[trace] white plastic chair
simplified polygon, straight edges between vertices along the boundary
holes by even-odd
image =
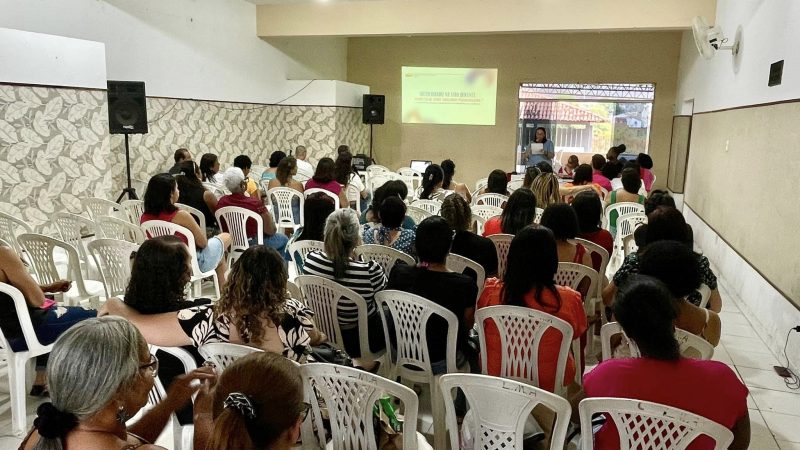
[[[439,316],[447,322],[447,341],[434,344],[443,345],[446,350],[446,373],[457,373],[456,351],[458,328],[458,319],[455,314],[446,308],[414,294],[393,290],[385,290],[375,294],[383,318],[383,325],[386,342],[392,342],[387,323],[391,320],[394,324],[397,349],[396,361],[391,362],[389,379],[396,380],[398,376],[405,382],[429,383],[431,393],[431,407],[434,429],[434,449],[446,449],[446,436],[443,398],[439,391],[438,375],[433,374],[431,364],[435,362],[431,360],[429,353],[427,331],[428,322],[432,316]]]
[[[266,192],[268,207],[274,213],[273,205],[277,207],[278,216],[274,219],[279,232],[288,228],[295,229],[303,225],[304,221],[304,193],[291,188],[283,187],[278,187],[269,190]],[[294,216],[292,205],[294,199],[298,199],[300,216],[299,218]]]
[[[476,181],[475,188],[475,190],[473,194],[473,198],[476,195],[474,194],[478,192],[482,189],[485,188],[488,184],[488,177],[486,178],[482,178]]]
[[[443,375],[439,381],[446,411],[446,421],[452,449],[459,449],[459,430],[452,392],[456,387],[462,390],[472,413],[472,421],[465,420],[463,426],[473,430],[473,448],[491,450],[524,450],[523,442],[525,425],[535,407],[541,404],[555,413],[555,422],[551,438],[550,450],[563,450],[571,413],[571,407],[567,399],[525,383],[486,375],[460,373]]]
[[[398,179],[402,180],[407,186],[408,190],[408,197],[412,198],[422,184],[422,173],[413,169],[409,167],[404,167],[397,170]]]
[[[245,345],[223,342],[206,343],[198,347],[198,351],[202,357],[213,363],[216,367],[218,376],[221,373],[238,359],[249,354],[257,352],[263,352],[263,350],[258,348]]]
[[[509,193],[512,193],[523,186],[524,182],[524,179],[521,179],[517,180],[513,180],[508,182],[507,185],[507,189]]]
[[[675,337],[678,342],[681,355],[688,358],[693,358],[705,360],[710,360],[714,354],[714,346],[704,339],[698,336],[681,329],[675,328]],[[600,338],[602,357],[604,361],[614,357],[611,342],[613,336],[618,335],[622,335],[628,343],[631,357],[640,357],[641,355],[636,344],[625,336],[624,330],[618,322],[610,322],[602,325]]]
[[[184,236],[187,242],[187,249],[191,257],[192,276],[190,281],[194,286],[195,296],[200,296],[200,284],[204,278],[213,278],[216,299],[220,297],[220,290],[219,281],[215,269],[212,269],[207,272],[201,272],[197,258],[197,251],[194,236],[190,230],[182,226],[169,222],[158,220],[145,221],[141,226],[142,229],[149,238],[160,236],[173,235],[180,235]]]
[[[296,300],[304,305],[306,304],[305,300],[299,287],[295,283],[291,281],[287,281],[287,292],[290,298]]]
[[[475,206],[481,205],[485,205],[497,207],[502,209],[503,205],[508,201],[508,196],[500,194],[490,193],[486,193],[473,197],[472,202]]]
[[[434,215],[422,208],[411,205],[407,206],[406,215],[412,218],[417,225],[427,218]]]
[[[442,202],[437,200],[415,200],[409,205],[423,209],[428,212],[432,215],[438,215],[441,209]]]
[[[344,187],[346,194],[346,196],[351,208],[355,210],[361,216],[361,193],[358,188],[358,187],[352,184],[348,184],[348,185]]]
[[[174,411],[170,416],[173,438],[173,448],[176,450],[192,450],[194,443],[194,424],[181,425]],[[182,364],[184,369],[184,373],[189,373],[197,368],[196,363],[192,355],[185,350],[179,347],[161,347],[153,345],[148,345],[152,354],[159,350],[169,354],[179,360]],[[166,396],[166,390],[158,376],[149,396],[150,403],[154,405],[163,400]]]
[[[94,197],[84,198],[80,199],[83,210],[88,214],[89,219],[94,221],[96,217],[103,216],[112,216],[119,217],[121,206],[114,202],[106,199]]]
[[[188,212],[195,220],[198,224],[201,231],[206,232],[206,222],[205,215],[198,209],[188,205],[181,203],[175,203],[174,206],[181,210]]]
[[[379,172],[368,176],[368,183],[370,191],[374,194],[375,190],[377,189],[389,181],[395,180],[398,177],[394,173],[388,171],[384,172]],[[413,192],[409,192],[408,196],[413,196]]]
[[[684,450],[700,435],[707,435],[715,441],[715,450],[727,449],[733,440],[733,433],[726,427],[703,417],[674,407],[641,400],[599,397],[585,399],[580,402],[579,407],[581,430],[592,430],[592,418],[597,414],[605,414],[608,422],[613,421],[619,434],[621,449]],[[593,433],[583,432],[581,438],[582,450],[594,450]]]
[[[464,274],[465,270],[470,269],[476,273],[476,283],[478,290],[478,298],[483,290],[485,279],[485,269],[478,263],[470,259],[460,255],[451,253],[447,256],[446,265],[447,269],[454,272]]]
[[[701,301],[699,307],[702,308],[706,308],[709,301],[710,300],[711,290],[707,285],[703,283],[697,290],[701,295]]]
[[[376,244],[365,244],[355,248],[354,253],[364,261],[375,261],[382,267],[387,277],[388,277],[392,269],[399,260],[408,265],[413,266],[417,263],[414,258],[403,252],[387,246]]]
[[[231,236],[231,246],[229,252],[229,267],[251,246],[247,234],[246,225],[249,220],[255,221],[256,225],[256,233],[255,240],[258,245],[263,245],[264,241],[264,226],[262,217],[258,214],[250,210],[244,208],[232,206],[219,208],[215,213],[216,221],[222,229],[226,229]],[[224,222],[225,228],[222,228]]]
[[[95,222],[100,233],[103,238],[124,240],[133,243],[140,244],[144,242],[145,238],[144,234],[139,225],[135,225],[127,221],[115,217],[107,216],[99,216]]]
[[[419,438],[425,443],[424,437],[416,433],[418,409],[418,397],[412,389],[379,376],[353,368],[323,363],[301,365],[300,369],[303,379],[306,400],[312,407],[308,419],[302,424],[302,440],[305,449],[316,440],[316,448],[328,448],[334,450],[378,450],[378,444],[373,423],[373,406],[381,398],[387,395],[401,401],[404,419],[403,424],[403,450],[417,450]],[[326,447],[326,433],[318,397],[322,399],[327,410],[332,439]]]
[[[315,312],[315,323],[318,329],[328,337],[330,344],[345,352],[344,342],[342,336],[342,330],[337,313],[338,305],[344,300],[356,305],[358,312],[358,324],[361,358],[369,360],[376,360],[383,353],[375,354],[371,352],[369,344],[368,321],[368,310],[366,302],[362,296],[332,280],[313,275],[298,275],[293,282],[298,285],[303,295],[306,305]]]
[[[541,220],[542,216],[544,212],[544,209],[536,207],[535,212],[534,222],[535,224],[539,224]]]
[[[564,376],[573,335],[572,327],[565,321],[549,314],[526,307],[499,305],[481,308],[476,311],[475,318],[480,344],[482,371],[485,375],[488,371],[488,364],[486,328],[487,322],[492,323],[496,326],[500,339],[500,377],[512,379],[540,387],[538,366],[541,337],[551,328],[557,330],[562,336],[554,377],[554,393],[563,396],[567,393],[563,384]]]
[[[340,204],[340,200],[338,195],[332,192],[325,189],[317,188],[312,188],[304,191],[303,195],[307,198],[310,195],[316,193],[322,193],[330,197],[334,201],[334,205],[335,209],[339,209],[341,205]]]
[[[644,205],[634,202],[619,202],[606,206],[604,211],[603,220],[603,228],[610,231],[612,228],[616,228],[616,224],[610,224],[610,215],[612,211],[617,211],[618,217],[625,214],[639,212],[644,214]]]
[[[80,267],[80,258],[77,250],[70,244],[60,240],[36,233],[26,233],[18,236],[20,245],[24,248],[29,258],[39,284],[50,284],[65,278],[71,280],[73,284],[69,291],[63,294],[64,302],[68,305],[78,305],[84,301],[88,301],[95,310],[98,306],[98,297],[104,293],[104,285],[99,281],[84,279]],[[55,254],[56,250],[67,255],[67,264],[66,277],[60,275],[55,263]]]
[[[472,214],[479,216],[484,219],[484,222],[492,218],[497,216],[501,216],[503,211],[500,207],[489,205],[477,205],[471,207]]]
[[[622,244],[623,256],[626,257],[631,254],[637,252],[639,247],[636,242],[633,234],[626,236],[622,239]]]
[[[589,279],[589,286],[586,292],[584,303],[584,307],[588,314],[593,314],[594,311],[589,308],[593,305],[591,300],[596,296],[597,290],[600,283],[600,278],[598,272],[591,267],[586,266],[582,264],[567,262],[559,262],[557,271],[554,280],[557,285],[569,287],[577,291],[579,286],[585,279]]]
[[[60,236],[61,240],[72,245],[78,252],[80,258],[82,271],[85,276],[90,277],[96,274],[96,267],[92,267],[91,258],[89,258],[83,238],[84,235],[88,235],[93,233],[100,234],[100,230],[95,222],[82,216],[66,212],[58,212],[53,215],[52,221]]]
[[[144,212],[144,204],[143,200],[123,200],[120,205],[122,211],[127,218],[129,222],[137,226],[140,224],[141,218]]]
[[[27,347],[26,351],[16,352],[12,351],[8,341],[0,329],[0,343],[4,350],[8,373],[11,415],[11,430],[14,435],[21,435],[27,430],[27,412],[26,408],[27,400],[26,369],[30,360],[40,355],[50,353],[53,344],[42,345],[36,335],[30,317],[27,303],[22,293],[14,287],[8,284],[0,282],[0,291],[10,297],[13,302],[21,329],[23,338]]]
[[[317,250],[324,253],[324,242],[315,240],[303,240],[301,241],[295,241],[288,245],[288,249],[289,255],[297,270],[297,274],[301,275],[305,272],[300,268],[304,266],[306,256],[312,251]]]
[[[502,279],[505,271],[509,248],[514,236],[515,235],[499,233],[487,237],[494,243],[496,251],[498,263],[498,278]]]
[[[124,295],[131,275],[131,263],[130,259],[133,252],[138,250],[139,245],[128,241],[113,239],[96,239],[87,245],[89,254],[92,256],[100,273],[106,296],[108,298]]]
[[[28,223],[11,215],[0,212],[0,238],[8,242],[18,255],[23,255],[23,250],[17,240],[17,236],[23,233],[33,233],[33,228]]]
[[[472,227],[475,229],[475,233],[482,237],[484,229],[487,219],[478,215],[473,213],[472,216],[472,223],[473,221]]]

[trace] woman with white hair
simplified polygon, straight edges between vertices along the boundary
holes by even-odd
[[[368,332],[371,352],[379,352],[385,348],[385,340],[375,298],[375,293],[384,289],[388,280],[382,267],[375,261],[359,261],[354,254],[355,248],[362,244],[361,227],[357,213],[350,208],[337,210],[329,215],[325,225],[324,236],[325,252],[313,251],[306,256],[304,267],[304,273],[331,279],[361,295],[366,302],[368,315]],[[366,361],[359,359],[361,355],[359,340],[358,318],[356,305],[348,301],[339,302],[338,313],[346,352],[362,367],[369,370],[375,367],[374,361]]]
[[[177,378],[170,387],[165,399],[142,416],[136,424],[126,429],[126,421],[137,413],[146,403],[158,371],[158,360],[148,352],[147,343],[133,325],[120,317],[104,317],[85,320],[69,329],[55,343],[51,353],[48,373],[51,401],[39,406],[33,428],[19,448],[26,450],[60,450],[68,448],[76,449],[151,450],[163,448],[151,444],[164,429],[172,413],[189,401],[199,386],[194,380],[212,380],[215,376],[210,368],[202,368]]]

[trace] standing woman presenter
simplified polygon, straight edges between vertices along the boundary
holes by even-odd
[[[545,128],[539,126],[535,131],[534,139],[521,154],[521,161],[528,167],[534,166],[543,161],[548,163],[552,166],[555,153],[553,141],[547,139],[547,134]]]

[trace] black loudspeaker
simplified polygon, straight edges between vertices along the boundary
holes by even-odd
[[[385,95],[379,95],[363,94],[362,119],[362,123],[367,124],[384,124]]]
[[[145,82],[123,81],[109,81],[107,83],[108,113],[110,134],[144,134],[148,132],[145,88]]]

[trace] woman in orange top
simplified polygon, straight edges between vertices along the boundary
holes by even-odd
[[[511,244],[508,255],[506,270],[502,281],[496,278],[488,278],[477,305],[478,309],[489,306],[500,305],[523,306],[547,313],[559,318],[570,324],[573,330],[573,337],[578,339],[587,329],[587,322],[580,294],[567,287],[554,285],[554,278],[558,265],[558,256],[555,238],[550,230],[542,227],[528,226],[517,233]],[[562,335],[557,331],[551,328],[542,337],[539,350],[539,387],[552,392],[555,386],[555,372]],[[493,323],[487,323],[486,327],[488,375],[500,375],[501,353],[499,332]],[[571,353],[568,358],[563,382],[563,386],[570,386],[575,378],[575,362]]]

